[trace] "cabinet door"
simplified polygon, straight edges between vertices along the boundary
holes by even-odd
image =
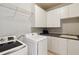
[[[41,8],[36,5],[35,6],[35,27],[46,27],[46,11],[45,11]]]
[[[50,37],[49,45],[47,46],[49,46],[49,50],[57,54],[59,54],[66,55],[67,53],[67,39],[60,38],[56,37]]]
[[[54,45],[54,40],[53,42],[52,37],[49,36],[48,39],[48,50],[51,51],[52,51],[52,45]]]
[[[60,17],[62,19],[70,17],[69,16],[69,6],[65,6],[60,8],[59,7]]]
[[[56,48],[57,50],[56,46],[57,44],[56,40],[57,42],[56,38],[57,39],[56,37],[49,37],[48,40],[48,50],[52,52],[57,53]]]
[[[77,40],[68,40],[68,55],[79,55],[79,41]]]
[[[67,53],[67,39],[61,38],[55,38],[56,42],[55,40],[55,44],[56,48],[55,46],[55,52],[59,54],[66,55]]]
[[[60,27],[60,17],[59,10],[57,9],[49,11],[47,13],[47,27]]]
[[[15,12],[15,10],[9,8],[4,6],[0,5],[0,17],[10,17],[14,16]]]
[[[69,5],[69,17],[78,17],[79,15],[79,3],[77,3]]]

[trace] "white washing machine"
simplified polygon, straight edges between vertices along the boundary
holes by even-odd
[[[47,37],[46,36],[36,35],[34,32],[33,34],[32,33],[28,34],[25,34],[24,37],[25,38],[19,39],[28,45],[28,54],[31,55],[47,55]]]
[[[15,36],[10,36],[8,37],[0,37],[0,55],[27,55],[28,53],[27,54],[28,49],[27,51],[28,48],[27,45],[20,41],[15,38]]]

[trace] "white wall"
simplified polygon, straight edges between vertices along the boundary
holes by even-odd
[[[0,36],[14,35],[26,34],[27,33],[31,32],[31,20],[32,20],[34,19],[30,16],[23,15],[23,13],[15,10],[16,11],[14,15],[14,16],[0,16]],[[7,8],[5,7],[0,5],[0,7],[2,7]],[[28,7],[26,7],[25,8],[29,10]],[[0,12],[0,13],[4,13],[4,12]],[[30,9],[31,7],[32,6],[29,7]],[[27,5],[26,3],[25,5]],[[6,14],[8,15],[8,13]],[[18,5],[18,4],[17,3],[17,5]],[[20,4],[19,5],[20,7]],[[24,5],[24,4],[23,3],[23,5]],[[1,11],[1,8],[0,10]],[[31,13],[31,10],[30,11]]]

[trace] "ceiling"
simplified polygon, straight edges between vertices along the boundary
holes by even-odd
[[[37,5],[46,10],[51,9],[49,8],[54,8],[60,5],[64,4],[66,3],[36,3]]]

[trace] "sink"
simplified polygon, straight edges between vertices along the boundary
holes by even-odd
[[[77,36],[65,35],[60,35],[60,37],[70,38],[77,39],[79,38]]]

